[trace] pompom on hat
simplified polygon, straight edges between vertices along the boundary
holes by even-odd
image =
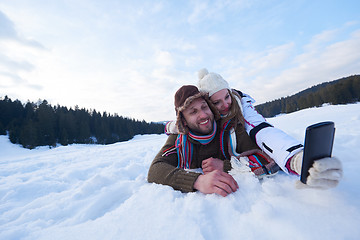
[[[198,87],[200,91],[204,93],[208,93],[210,97],[217,92],[223,89],[227,89],[231,90],[227,81],[222,78],[222,76],[216,73],[209,73],[207,69],[205,68],[204,68],[198,71]]]

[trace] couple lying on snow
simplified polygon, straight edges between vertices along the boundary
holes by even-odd
[[[148,181],[160,184],[168,185],[183,192],[199,191],[206,194],[216,193],[224,197],[238,189],[237,182],[228,172],[233,168],[245,165],[256,177],[260,178],[276,174],[280,169],[286,173],[300,175],[303,155],[303,146],[297,140],[269,124],[252,106],[254,100],[249,96],[239,91],[231,89],[228,84],[219,74],[209,73],[205,68],[198,72],[198,87],[190,85],[182,86],[175,94],[175,107],[177,120],[166,124],[165,131],[169,136],[165,144],[152,162],[148,174]],[[306,184],[297,181],[297,187],[308,187],[325,189],[337,186],[342,176],[342,164],[336,157],[317,159],[310,169]],[[202,172],[190,170],[202,168]]]

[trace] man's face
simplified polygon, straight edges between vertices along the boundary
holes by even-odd
[[[186,121],[185,125],[188,126],[191,131],[195,133],[205,135],[211,133],[213,129],[213,126],[214,116],[207,103],[203,98],[200,98],[196,99],[182,112],[184,117]]]

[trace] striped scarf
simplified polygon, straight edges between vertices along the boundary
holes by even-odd
[[[230,159],[232,155],[233,156],[238,157],[240,156],[240,154],[236,152],[237,142],[235,130],[236,132],[236,130],[232,123],[232,119],[223,122],[223,126],[221,131],[220,134],[220,146],[222,153],[226,160],[228,157],[225,151],[225,145],[227,142],[228,151]],[[225,131],[228,131],[228,141],[226,141],[225,136]]]
[[[197,141],[203,145],[205,145],[211,142],[214,138],[216,134],[217,129],[217,125],[214,121],[212,134],[206,135],[196,135],[190,131],[189,134],[183,135],[185,134],[178,134],[178,136],[176,140],[175,145],[177,151],[178,159],[178,168],[186,169],[190,169],[192,159],[193,149],[193,145],[190,140],[189,138],[190,138]]]

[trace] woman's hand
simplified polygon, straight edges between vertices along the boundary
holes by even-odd
[[[215,170],[223,171],[224,166],[224,162],[221,160],[216,158],[212,158],[212,157],[202,161],[202,169],[204,173],[205,174],[209,173]]]

